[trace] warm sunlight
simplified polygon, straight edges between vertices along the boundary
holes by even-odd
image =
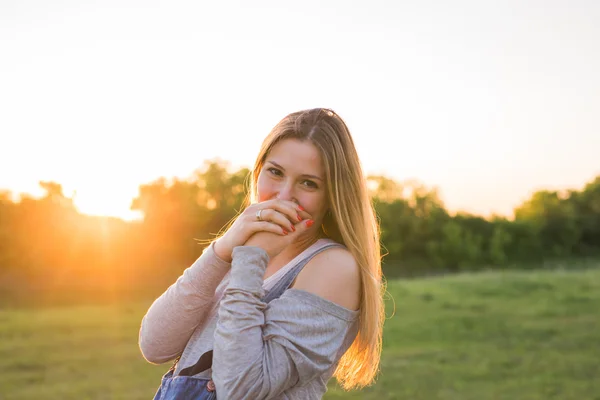
[[[126,220],[131,220],[138,219],[142,217],[140,213],[128,210],[135,193],[117,188],[114,191],[109,188],[99,187],[75,190],[72,196],[76,207],[81,213],[97,216],[106,216],[117,217]],[[65,191],[66,196],[70,196],[69,192]]]
[[[268,397],[271,390],[286,398],[357,399],[600,399],[600,312],[600,0],[544,1],[392,1],[284,1],[0,0],[0,398],[73,400],[181,398],[166,387],[200,388],[198,396],[228,398],[228,386],[250,397]],[[261,180],[260,193],[271,192],[269,203],[246,205],[246,196],[257,156],[269,158],[280,128],[291,121],[283,135],[310,137],[329,179],[313,186],[286,168],[277,179]],[[297,171],[315,170],[318,159],[305,160],[293,149],[284,155]],[[277,124],[288,114],[314,108],[332,109],[341,119],[318,110]],[[344,383],[366,384],[376,372],[376,381],[362,390],[345,392]],[[314,372],[330,370],[344,353],[334,380]],[[288,291],[297,273],[306,291]],[[300,221],[287,205],[306,207]],[[313,376],[298,387],[291,375]],[[368,189],[360,179],[359,164],[368,178]],[[275,369],[255,360],[274,360]]]

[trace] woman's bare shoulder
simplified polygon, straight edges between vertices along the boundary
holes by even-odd
[[[302,290],[312,293],[350,310],[356,310],[359,308],[360,292],[360,272],[359,267],[353,255],[346,248],[334,247],[327,249],[316,255],[310,260],[297,277],[293,287]]]

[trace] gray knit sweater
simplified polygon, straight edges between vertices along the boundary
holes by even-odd
[[[151,305],[141,324],[139,343],[143,356],[151,363],[165,363],[181,355],[174,375],[199,363],[199,358],[212,350],[212,367],[193,374],[195,378],[213,378],[218,399],[321,399],[327,388],[327,382],[333,374],[336,364],[355,338],[357,332],[358,312],[347,309],[306,291],[290,288],[281,297],[266,304],[261,300],[265,292],[263,278],[269,258],[264,250],[258,247],[242,246],[234,248],[231,264],[217,258],[211,244],[193,265]]]

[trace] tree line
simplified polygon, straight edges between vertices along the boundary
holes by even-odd
[[[204,247],[239,211],[245,197],[249,170],[244,168],[231,172],[224,162],[208,161],[188,179],[161,179],[141,185],[130,209],[139,211],[144,215],[141,221],[125,221],[117,218],[89,216],[78,212],[72,198],[66,197],[59,182],[39,182],[46,194],[40,198],[23,195],[14,202],[9,192],[0,193],[0,292],[7,298],[26,298],[61,294],[65,296],[117,296],[160,292],[197,258]],[[514,210],[514,218],[496,216],[488,218],[462,212],[453,214],[446,209],[436,190],[414,181],[399,182],[384,176],[369,176],[369,186],[381,228],[384,273],[389,277],[453,272],[467,270],[538,267],[549,261],[600,257],[600,175],[578,190],[538,191]]]

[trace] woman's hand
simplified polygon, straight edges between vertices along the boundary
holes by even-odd
[[[296,238],[304,233],[313,225],[314,221],[309,219],[296,223],[292,232],[287,235],[280,235],[265,231],[256,233],[251,236],[245,244],[247,246],[254,246],[259,247],[265,250],[271,259],[277,255],[295,240]]]
[[[312,218],[300,205],[290,201],[275,199],[259,203],[253,204],[246,208],[238,217],[225,234],[216,241],[214,249],[217,256],[225,261],[230,262],[232,258],[231,253],[235,247],[247,244],[248,239],[258,232],[266,232],[271,233],[273,237],[281,236],[285,237],[296,230],[296,226],[299,222]]]

